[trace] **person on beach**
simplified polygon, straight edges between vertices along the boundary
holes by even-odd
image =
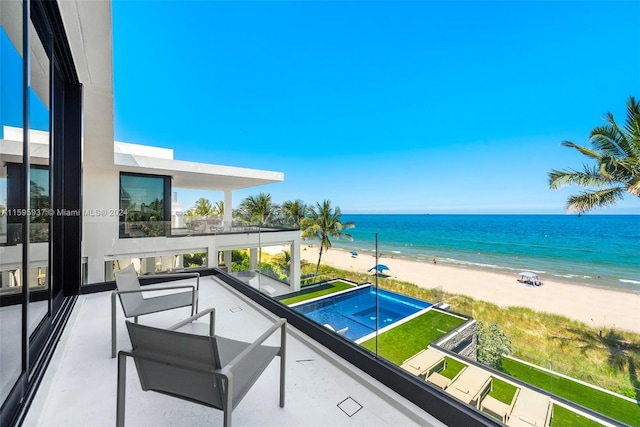
[[[435,258],[433,258],[433,264],[436,265],[437,265],[437,262]]]

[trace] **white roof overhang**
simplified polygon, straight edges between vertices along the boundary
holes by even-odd
[[[234,167],[145,156],[136,154],[114,153],[114,160],[119,170],[126,172],[171,176],[173,188],[216,190],[222,191],[243,189],[283,181],[285,175],[280,172]]]

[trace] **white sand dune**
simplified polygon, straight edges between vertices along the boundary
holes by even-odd
[[[584,322],[597,328],[613,327],[640,333],[640,292],[620,291],[559,282],[542,276],[543,286],[527,286],[518,282],[516,274],[499,273],[468,268],[422,262],[400,258],[383,257],[378,261],[391,269],[385,273],[395,278],[412,283],[425,288],[441,288],[446,292],[467,295],[475,299],[491,302],[503,307],[512,306],[528,307],[535,310],[558,314]],[[346,250],[332,248],[327,252],[323,252],[322,263],[338,268],[366,274],[375,264],[375,256],[368,254],[360,254],[355,258]],[[318,246],[303,243],[301,258],[315,265],[318,259]]]

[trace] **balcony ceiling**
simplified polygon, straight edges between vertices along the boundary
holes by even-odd
[[[172,176],[172,188],[200,189],[205,190],[236,190],[284,181],[284,174],[280,172],[192,162],[170,159],[146,156],[135,154],[115,153],[115,164],[121,171],[137,173]]]

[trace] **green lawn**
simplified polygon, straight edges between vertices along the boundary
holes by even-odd
[[[502,363],[502,368],[505,373],[581,405],[633,426],[640,426],[640,409],[639,405],[581,384],[575,381],[545,372],[505,357]]]
[[[354,288],[354,285],[346,282],[338,281],[332,282],[322,285],[315,288],[302,291],[293,296],[280,300],[283,304],[288,305],[335,293],[346,289],[350,289]]]
[[[553,405],[553,414],[550,426],[555,427],[571,426],[580,427],[591,427],[602,426],[602,424],[596,422],[565,408],[557,405]]]
[[[465,322],[465,320],[451,315],[436,311],[431,310],[426,313],[383,333],[378,336],[379,342],[379,355],[400,366],[407,359],[424,349],[432,342],[456,327]],[[376,347],[375,337],[362,343],[361,345],[374,352]]]
[[[492,390],[489,394],[494,398],[508,405],[510,405],[516,392],[517,387],[501,380],[493,376],[492,383]]]
[[[447,378],[451,379],[455,378],[458,373],[463,369],[468,366],[468,365],[446,356],[445,358],[446,364],[446,368],[438,373]]]

